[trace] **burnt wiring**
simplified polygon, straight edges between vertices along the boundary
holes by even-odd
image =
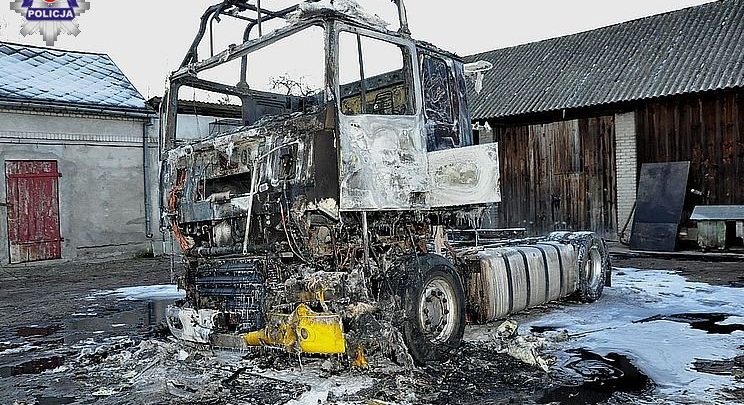
[[[169,211],[171,218],[171,227],[174,237],[178,243],[182,251],[186,251],[191,248],[190,243],[181,230],[178,224],[177,216],[176,216],[178,201],[180,200],[180,196],[183,192],[185,179],[186,177],[185,170],[178,173],[177,182],[170,191],[169,195],[168,204]]]
[[[215,162],[207,162],[201,169],[200,171],[196,171],[197,168],[193,168],[194,172],[190,177],[192,178],[191,183],[194,187],[198,199],[203,200],[207,198],[206,191],[207,178],[206,173],[208,173],[208,169],[213,166],[215,166]]]
[[[350,243],[347,249],[347,252],[340,264],[340,268],[342,269],[346,267],[347,265],[351,263],[351,259],[353,259],[357,253],[355,247],[352,245]],[[341,252],[338,253],[341,254]]]
[[[282,146],[278,146],[273,148],[256,158],[253,163],[253,168],[251,178],[251,187],[249,195],[250,195],[248,207],[246,214],[246,222],[243,243],[243,253],[246,254],[248,249],[250,231],[251,227],[251,221],[253,214],[253,205],[255,197],[258,192],[258,180],[260,172],[259,169],[259,165],[272,154],[284,147],[290,147],[294,145],[297,145],[301,142],[297,139]]]
[[[282,226],[290,249],[294,255],[295,255],[302,261],[306,264],[312,265],[306,258],[297,251],[293,245],[293,238],[291,238],[287,228],[285,216],[284,205],[280,202],[280,213]]]
[[[299,253],[300,249],[294,237],[294,233],[288,232],[286,216],[290,216],[291,216],[290,211],[289,202],[287,194],[287,185],[290,175],[289,170],[285,167],[292,164],[285,163],[284,174],[282,189],[282,200],[279,205],[280,207],[281,221],[285,236],[286,236],[289,247],[296,256],[307,265],[313,265],[303,255]],[[293,221],[295,226],[299,228],[295,221]],[[284,207],[286,204],[286,215]]]

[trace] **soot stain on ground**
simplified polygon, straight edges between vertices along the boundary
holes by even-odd
[[[530,327],[530,331],[534,333],[543,333],[552,331],[556,331],[562,328],[561,326],[549,325],[535,325]]]
[[[584,381],[576,385],[569,385],[561,386],[549,390],[540,398],[539,403],[596,404],[606,402],[617,392],[621,392],[633,394],[641,394],[649,392],[654,388],[654,382],[632,363],[626,356],[616,353],[610,353],[605,356],[583,349],[568,351],[576,357],[565,366],[579,375]]]
[[[465,342],[463,346],[454,352],[449,361],[398,373],[388,374],[371,371],[369,375],[377,380],[371,387],[363,389],[351,396],[343,398],[332,398],[336,400],[351,401],[355,403],[367,403],[371,400],[383,403],[440,404],[456,404],[461,405],[491,403],[534,403],[535,394],[552,381],[552,377],[536,367],[527,365],[503,353],[497,353],[498,348],[493,343],[475,342]]]
[[[732,375],[739,379],[744,379],[744,355],[740,356],[737,356],[731,359],[717,360],[698,359],[693,362],[693,368],[700,372],[717,375]]]
[[[39,325],[20,327],[16,329],[16,334],[21,337],[44,337],[49,336],[59,331],[63,326],[58,324],[52,324],[54,325],[37,326]]]
[[[448,364],[439,365],[427,370],[427,374],[432,378],[432,387],[438,387],[439,391],[431,402],[435,404],[472,404],[481,403],[485,397],[490,401],[517,401],[514,403],[522,403],[530,400],[531,394],[537,391],[550,380],[548,375],[535,367],[527,365],[505,354],[501,354],[489,349],[488,345],[472,343],[466,343]]]
[[[58,397],[42,396],[38,396],[34,399],[36,399],[38,405],[60,405],[71,404],[75,402],[77,398],[71,397]]]
[[[662,315],[657,315],[636,321],[633,323],[644,323],[658,321],[669,321],[689,324],[691,328],[699,330],[705,331],[709,334],[730,334],[736,331],[744,331],[744,325],[740,324],[719,324],[734,315],[722,313],[680,313],[682,314]]]
[[[65,360],[63,356],[55,355],[53,356],[36,358],[18,364],[5,366],[0,367],[0,377],[9,377],[32,374],[39,374],[45,371],[54,369],[63,365]]]

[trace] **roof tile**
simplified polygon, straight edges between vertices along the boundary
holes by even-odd
[[[54,103],[122,109],[132,109],[149,110],[144,99],[110,58],[104,54],[92,54],[0,42],[0,100],[45,103]]]

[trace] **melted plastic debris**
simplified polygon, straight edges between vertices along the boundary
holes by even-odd
[[[659,321],[665,321],[685,323],[689,324],[691,328],[705,331],[710,334],[730,334],[736,331],[744,331],[744,324],[724,323],[732,317],[730,314],[712,313],[685,313],[683,314],[661,315],[655,315],[635,322],[638,323],[643,323]]]
[[[538,367],[545,372],[549,372],[552,361],[553,360],[544,358],[541,351],[544,346],[544,342],[533,337],[520,337],[522,336],[509,340],[506,344],[505,353],[518,360],[526,364]]]
[[[615,353],[610,353],[604,356],[585,350],[580,349],[569,352],[576,355],[576,359],[565,366],[584,378],[583,381],[573,385],[565,385],[549,389],[538,402],[547,403],[593,404],[608,401],[616,392],[639,394],[646,393],[653,389],[654,383],[630,361],[626,356]]]

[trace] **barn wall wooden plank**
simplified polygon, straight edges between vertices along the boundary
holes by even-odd
[[[734,94],[734,104],[733,108],[735,116],[734,121],[735,126],[734,131],[734,142],[735,172],[734,177],[735,181],[734,185],[735,191],[734,201],[744,201],[744,94],[740,93]]]
[[[637,107],[638,164],[690,160],[691,166],[688,188],[693,188],[702,192],[704,196],[689,198],[688,210],[695,204],[744,204],[744,96],[739,92],[693,95],[645,103]],[[659,111],[673,111],[672,114],[660,114]]]
[[[501,176],[502,182],[502,202],[499,210],[503,226],[526,227],[531,234],[542,234],[556,230],[593,230],[612,237],[616,230],[615,152],[614,116],[601,116],[592,118],[553,122],[544,124],[495,126],[495,139],[500,141]]]

